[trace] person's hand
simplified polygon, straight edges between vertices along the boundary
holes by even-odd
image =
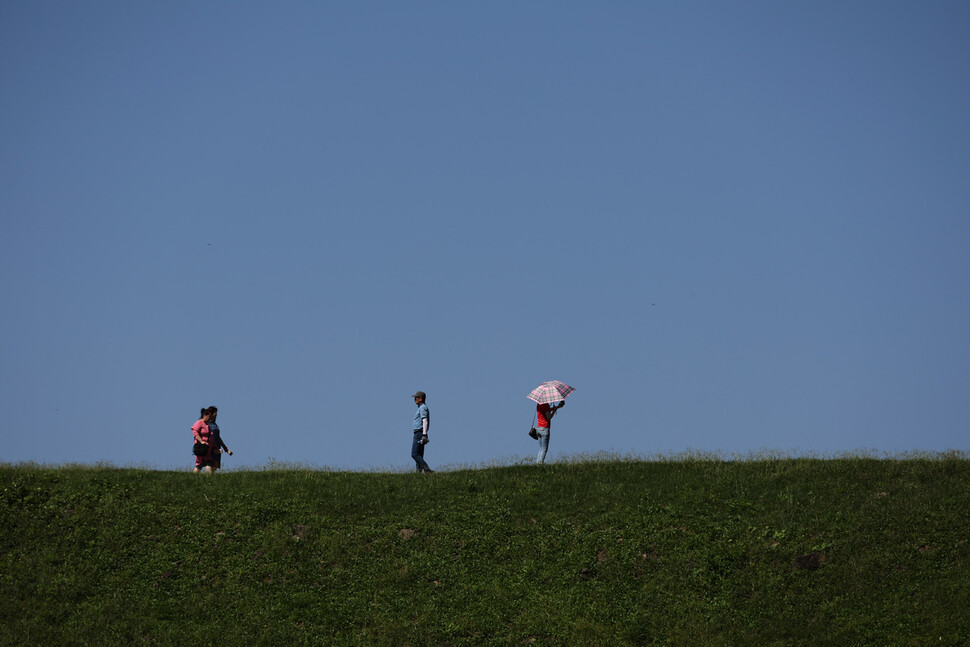
[[[429,439],[427,434],[423,434],[420,442],[421,442],[422,445],[427,444],[431,441]]]
[[[227,450],[229,455],[232,456],[233,454],[234,453],[230,450]]]
[[[565,400],[564,400],[559,403],[558,408],[560,408],[564,407],[565,403]]]

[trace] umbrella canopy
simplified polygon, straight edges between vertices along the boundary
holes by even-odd
[[[564,398],[576,389],[558,380],[553,380],[542,383],[526,397],[540,404],[556,402],[566,399]]]

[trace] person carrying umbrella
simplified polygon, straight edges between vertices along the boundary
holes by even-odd
[[[550,435],[551,420],[558,410],[564,406],[566,396],[576,389],[557,380],[545,382],[531,392],[527,397],[536,402],[536,430],[539,447],[536,464],[543,465],[548,450]],[[550,406],[552,402],[559,402],[554,406]]]

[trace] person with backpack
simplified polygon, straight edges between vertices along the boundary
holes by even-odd
[[[211,417],[211,411],[206,408],[202,408],[200,414],[200,419],[191,427],[194,441],[193,452],[195,456],[195,466],[193,472],[198,473],[203,470],[207,473],[212,473],[212,434],[209,425]]]

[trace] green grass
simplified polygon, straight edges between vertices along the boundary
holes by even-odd
[[[580,460],[537,467],[520,465],[450,471],[428,476],[405,473],[351,473],[285,468],[203,475],[105,467],[0,465],[0,645],[652,645],[957,645],[970,643],[970,462],[964,453],[900,458],[847,457],[824,459],[772,457],[729,461],[696,455],[666,460]],[[795,558],[812,554],[806,569]]]

